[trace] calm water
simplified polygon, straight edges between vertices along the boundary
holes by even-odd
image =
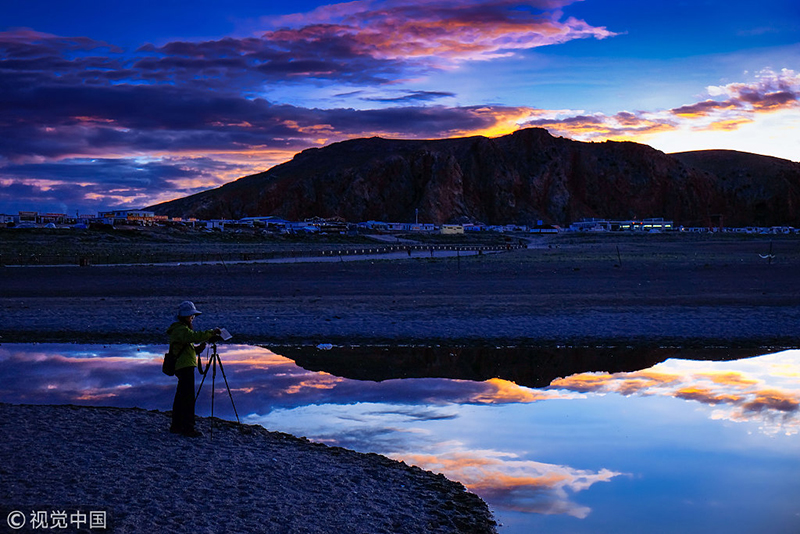
[[[562,372],[566,369],[596,369],[602,358],[583,353],[569,357],[578,364],[564,366],[558,354],[523,357],[537,365],[509,365],[497,350],[488,360],[456,352],[381,354],[387,350],[362,348],[347,357],[334,351],[286,349],[308,368],[328,368],[340,375],[303,369],[292,360],[260,347],[225,345],[220,352],[242,421],[361,451],[376,452],[439,472],[464,483],[487,501],[501,524],[500,533],[709,533],[800,533],[800,351],[788,351],[732,361],[709,361],[669,359],[640,370],[631,370],[626,358],[614,357],[613,372]],[[0,401],[14,403],[57,403],[170,409],[175,381],[159,373],[163,346],[38,345],[0,345]],[[221,375],[217,375],[215,416],[234,419]],[[384,358],[393,365],[375,365],[368,380],[341,377],[358,375],[364,370],[353,368],[353,357],[367,366]],[[210,414],[210,388],[204,385],[197,414]],[[416,375],[459,377],[453,378],[391,378]]]

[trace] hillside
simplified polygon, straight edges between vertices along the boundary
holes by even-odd
[[[671,154],[685,165],[704,171],[716,180],[722,196],[726,199],[729,208],[725,218],[726,224],[730,216],[735,221],[760,226],[764,225],[783,224],[798,225],[798,217],[797,210],[800,206],[800,164],[790,161],[772,157],[729,150],[707,150]]]
[[[414,221],[416,209],[422,222],[480,221],[489,224],[544,222],[561,225],[585,217],[629,218],[664,217],[685,225],[706,225],[723,215],[726,225],[771,224],[800,224],[800,217],[794,213],[800,184],[800,165],[779,159],[774,174],[761,176],[765,167],[761,156],[753,156],[750,174],[734,171],[748,158],[703,157],[704,152],[668,155],[645,145],[627,142],[584,143],[552,136],[544,129],[526,129],[498,138],[473,137],[441,140],[390,140],[379,138],[351,140],[301,152],[292,159],[265,172],[241,178],[222,187],[148,208],[159,214],[205,218],[233,218],[270,214],[296,221],[315,216],[343,218],[350,221],[381,220]]]

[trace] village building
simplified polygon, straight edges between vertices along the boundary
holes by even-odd
[[[108,210],[100,213],[100,217],[106,224],[117,225],[129,225],[152,226],[155,222],[155,213],[150,211],[140,210]]]
[[[441,226],[440,234],[445,235],[451,235],[464,234],[465,230],[463,225],[451,224],[445,224]]]

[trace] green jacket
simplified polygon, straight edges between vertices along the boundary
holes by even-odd
[[[166,330],[170,340],[170,351],[180,351],[176,362],[175,369],[177,370],[188,367],[197,367],[197,357],[193,343],[201,343],[210,340],[214,335],[214,330],[198,331],[191,330],[184,322],[176,321]]]

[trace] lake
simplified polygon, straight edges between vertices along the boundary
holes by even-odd
[[[727,351],[659,349],[550,349],[411,347],[306,347],[266,348],[241,345],[219,345],[219,352],[241,421],[364,452],[375,452],[443,474],[462,483],[489,502],[503,533],[708,533],[800,533],[800,350],[754,355]],[[176,380],[159,372],[165,346],[38,344],[5,344],[0,346],[0,402],[23,404],[73,404],[170,410]],[[220,372],[216,377],[214,415],[227,419],[236,419]],[[197,405],[198,416],[211,414],[210,374]]]

